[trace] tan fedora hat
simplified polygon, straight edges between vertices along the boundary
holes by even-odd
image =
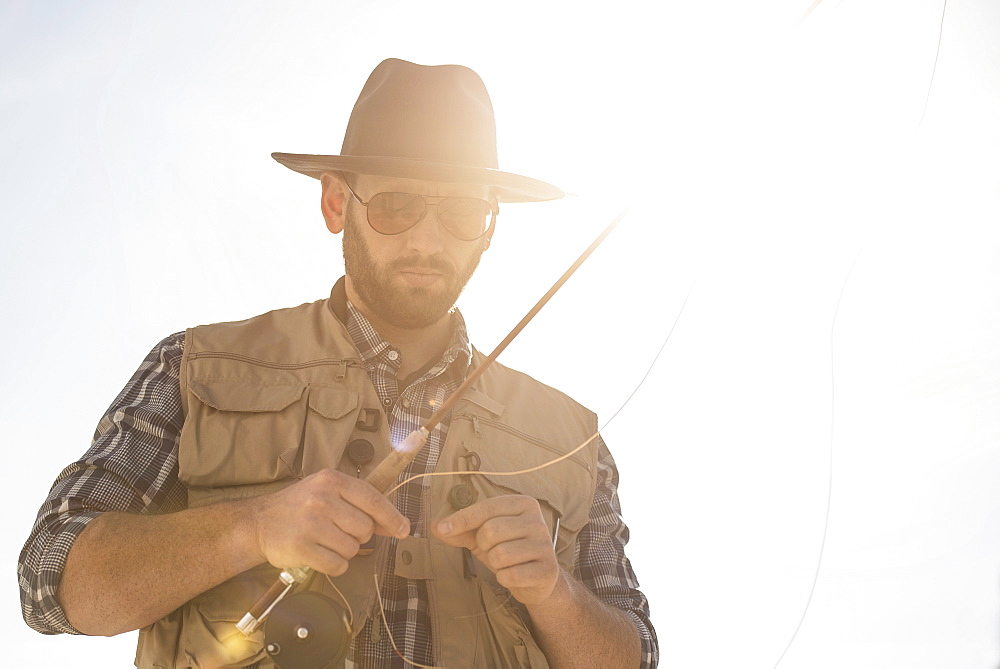
[[[480,77],[471,69],[456,65],[424,66],[397,59],[387,59],[378,65],[367,81],[352,111],[340,155],[321,155],[273,153],[273,158],[291,170],[316,178],[328,171],[406,178],[452,183],[472,183],[490,186],[499,202],[523,202],[553,200],[565,196],[560,189],[548,183],[498,170],[494,112],[488,93]]]

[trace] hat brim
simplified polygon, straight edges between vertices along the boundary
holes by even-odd
[[[317,179],[325,172],[339,172],[453,183],[486,185],[492,189],[499,202],[533,202],[553,200],[564,197],[564,192],[555,186],[539,180],[494,169],[385,157],[323,155],[272,153],[272,157],[279,163],[292,170]]]

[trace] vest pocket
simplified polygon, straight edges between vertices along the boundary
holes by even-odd
[[[263,633],[260,629],[247,639],[235,626],[252,604],[276,578],[278,570],[267,567],[246,572],[200,595],[173,613],[141,631],[137,654],[137,667],[205,668],[243,667],[265,657],[263,646]]]
[[[489,667],[507,667],[519,669],[546,669],[549,665],[546,658],[522,619],[516,604],[507,590],[483,581],[479,581],[480,595],[485,618],[480,626],[480,643],[485,655],[485,663],[479,662],[476,666],[483,665]]]
[[[189,382],[191,396],[178,454],[180,479],[190,487],[250,486],[301,477],[325,467],[336,467],[344,447],[353,429],[358,409],[358,393],[342,387],[311,386],[303,383],[266,384],[256,380],[226,378],[193,380]]]
[[[265,483],[295,476],[294,465],[295,455],[300,445],[306,411],[305,384],[269,385],[237,378],[217,380],[191,380],[188,387],[194,399],[190,402],[178,454],[180,479],[190,486],[226,486]]]
[[[556,551],[560,564],[572,572],[576,537],[588,521],[595,480],[589,470],[573,460],[564,460],[535,471],[513,476],[500,475],[506,472],[519,471],[547,463],[558,456],[551,451],[502,430],[491,430],[489,424],[481,421],[481,437],[465,440],[464,445],[468,451],[475,451],[480,460],[479,473],[467,476],[468,481],[479,493],[479,499],[501,495],[518,494],[533,497],[538,501],[551,536],[556,540]]]
[[[308,391],[308,409],[303,434],[303,448],[298,466],[300,471],[308,474],[327,468],[337,468],[343,458],[344,450],[354,434],[360,410],[360,396],[358,392],[337,386],[309,386]],[[382,450],[377,442],[373,446],[377,452]],[[354,473],[346,466],[341,469],[347,473]]]

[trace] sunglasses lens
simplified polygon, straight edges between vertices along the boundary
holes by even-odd
[[[382,234],[391,235],[402,233],[417,224],[423,217],[428,205],[421,195],[392,192],[382,192],[373,195],[367,206],[367,214],[368,220],[373,229]],[[477,239],[483,235],[491,222],[492,210],[490,203],[477,198],[457,197],[444,197],[437,205],[437,214],[441,223],[451,234],[460,239],[469,241]]]
[[[438,216],[442,224],[456,237],[463,240],[473,240],[482,236],[490,223],[492,211],[490,204],[478,198],[450,197],[443,199],[438,206]]]
[[[403,193],[383,192],[373,196],[367,207],[367,214],[370,225],[378,232],[389,235],[401,233],[416,224],[423,216],[425,205],[423,198],[417,195]]]

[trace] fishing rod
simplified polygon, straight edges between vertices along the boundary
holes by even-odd
[[[461,385],[451,394],[424,424],[412,432],[381,461],[365,480],[384,495],[426,443],[431,430],[443,420],[468,388],[479,379],[496,359],[627,215],[630,207],[626,207],[616,217],[548,290],[479,366],[472,370]],[[325,606],[316,597],[328,599],[317,593],[308,592],[301,595],[291,616],[281,616],[293,621],[289,630],[287,625],[271,633],[270,626],[265,631],[265,649],[277,663],[282,649],[297,641],[302,642],[320,636],[330,637],[331,632],[338,632],[336,640],[325,639],[318,642],[325,654],[338,655],[346,651],[347,640],[342,630],[332,630],[328,620],[322,624],[328,628],[321,633],[305,621],[319,617],[329,618],[331,601]],[[277,579],[251,607],[235,627],[247,637],[254,633],[278,605],[297,585],[307,582],[313,575],[313,570],[307,567],[283,569]],[[316,652],[309,652],[306,659],[300,653],[297,660],[282,658],[279,666],[287,668],[295,666],[319,666],[300,663],[317,661]],[[341,614],[334,619],[344,619]]]

